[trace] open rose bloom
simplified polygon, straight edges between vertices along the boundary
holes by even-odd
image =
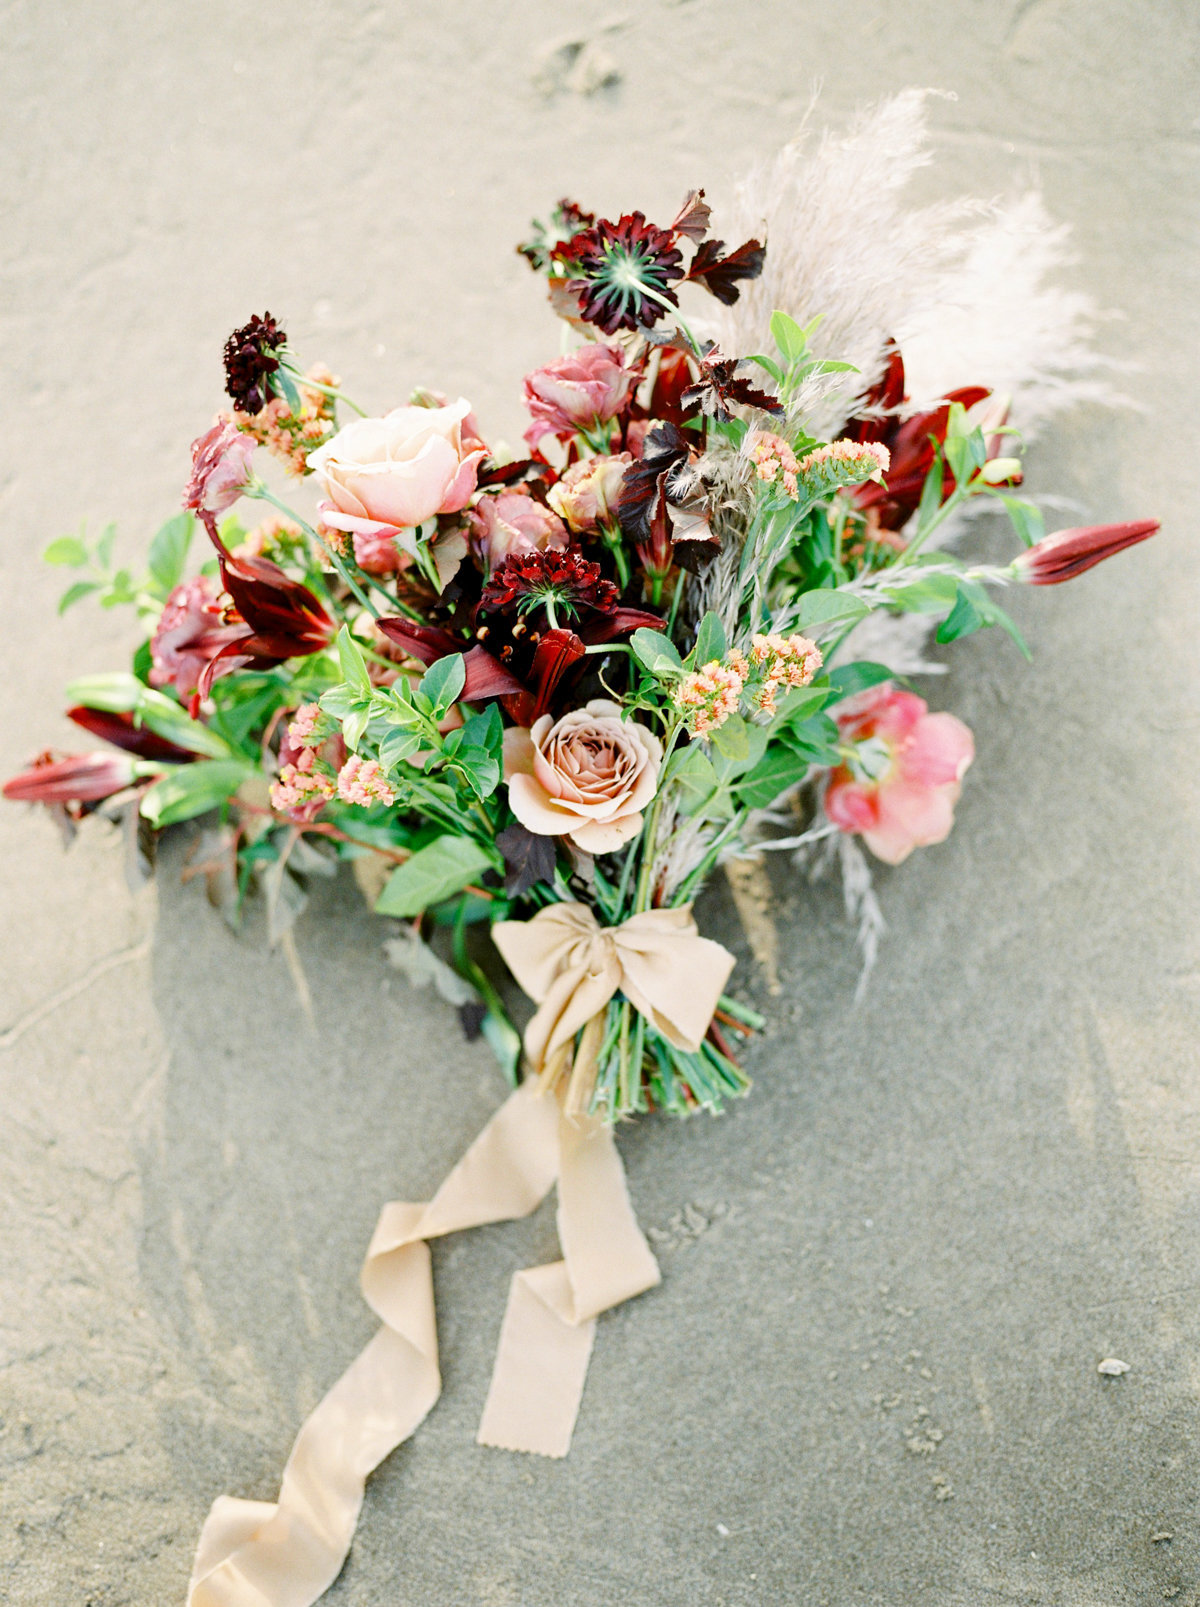
[[[842,744],[852,751],[848,762],[832,770],[825,796],[825,808],[830,820],[845,832],[859,834],[876,857],[892,865],[901,863],[914,848],[942,842],[949,834],[963,776],[974,757],[974,739],[967,725],[950,713],[930,713],[923,699],[886,683],[850,700],[839,712],[838,723]]]
[[[504,736],[504,767],[512,813],[529,831],[539,835],[568,836],[575,846],[591,854],[606,854],[622,847],[643,828],[643,811],[655,795],[663,748],[658,738],[645,725],[622,719],[620,705],[598,698],[555,722],[548,714],[536,721],[530,731],[512,727]]]
[[[462,399],[443,407],[399,407],[381,418],[361,419],[346,426],[308,458],[308,466],[316,475],[327,499],[321,503],[321,517],[327,526],[358,536],[383,538],[417,526],[435,515],[462,511],[475,491],[479,465],[487,454],[468,402]]]

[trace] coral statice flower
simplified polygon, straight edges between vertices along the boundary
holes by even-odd
[[[238,501],[251,479],[251,465],[256,442],[226,418],[219,421],[192,443],[192,473],[184,492],[183,505],[186,509],[215,516],[225,512]]]
[[[1154,535],[1161,528],[1158,520],[1142,520],[1101,526],[1068,528],[1049,535],[1019,555],[1012,566],[1017,579],[1025,583],[1037,585],[1059,584],[1074,577],[1117,553]]]
[[[553,256],[570,276],[565,288],[579,298],[580,317],[611,335],[620,329],[635,330],[655,324],[662,315],[665,301],[672,307],[679,305],[670,285],[683,278],[682,254],[676,246],[674,233],[648,223],[643,212],[635,211],[614,222],[603,219],[554,249]]]
[[[376,803],[391,804],[395,801],[396,794],[377,761],[354,755],[347,759],[340,771],[337,780],[338,795],[343,802],[366,807]]]
[[[542,366],[526,375],[523,382],[524,399],[533,421],[524,438],[534,448],[546,433],[565,441],[578,431],[593,429],[615,417],[626,404],[637,382],[637,376],[626,366],[622,352],[615,346],[593,343]]]
[[[604,578],[598,564],[588,560],[575,548],[566,552],[548,551],[512,555],[497,569],[483,590],[480,606],[486,610],[497,610],[516,605],[522,613],[539,606],[573,615],[581,605],[609,614],[617,608],[620,594],[615,584]]]
[[[690,734],[702,736],[722,726],[730,716],[738,711],[748,667],[743,656],[728,655],[729,662],[713,660],[683,676],[676,693],[676,702],[684,712]]]
[[[971,730],[952,713],[930,713],[924,699],[885,683],[847,701],[837,716],[846,762],[832,770],[823,802],[829,819],[844,832],[861,835],[874,855],[890,865],[900,864],[914,848],[941,842],[949,835],[963,775],[975,756]]]

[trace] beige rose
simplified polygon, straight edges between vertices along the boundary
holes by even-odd
[[[656,792],[662,753],[661,741],[643,724],[622,720],[619,705],[599,698],[553,722],[548,714],[536,721],[531,730],[511,728],[504,735],[504,768],[512,811],[527,829],[537,834],[566,835],[578,848],[596,855],[619,849],[642,829],[644,809]]]
[[[464,508],[475,490],[479,464],[487,454],[467,401],[461,398],[453,404],[439,407],[401,406],[380,419],[361,419],[346,426],[307,459],[329,500],[320,506],[325,524],[357,535],[378,537],[388,531],[416,527],[436,514],[457,512]]]
[[[548,494],[549,505],[563,518],[573,531],[580,533],[592,533],[602,524],[614,521],[627,467],[633,462],[632,454],[625,452],[615,456],[603,456],[577,462],[568,469]]]

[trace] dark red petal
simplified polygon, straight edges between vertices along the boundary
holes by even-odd
[[[547,710],[560,680],[570,667],[585,655],[585,645],[578,635],[568,630],[556,629],[547,632],[538,644],[534,654],[529,680],[531,689],[504,700],[505,710],[518,724],[529,726]]]
[[[580,638],[589,645],[599,645],[631,633],[640,628],[656,630],[666,630],[665,621],[658,615],[637,608],[618,608],[611,614],[593,619],[580,629]]]
[[[72,755],[60,760],[37,765],[6,782],[3,787],[3,796],[11,800],[52,804],[59,803],[99,801],[121,791],[133,781],[133,761],[116,754],[98,752],[90,754]]]
[[[523,693],[522,683],[491,654],[482,646],[470,648],[464,655],[464,666],[466,677],[461,698],[467,702],[475,702],[506,695]]]
[[[388,616],[375,621],[378,627],[387,637],[420,662],[428,665],[449,654],[464,651],[465,644],[451,633],[440,627],[416,624],[401,616]]]
[[[76,706],[67,710],[67,717],[85,730],[123,750],[144,759],[180,762],[189,762],[195,759],[195,754],[178,746],[155,733],[145,726],[135,726],[133,713],[125,711],[112,711]]]

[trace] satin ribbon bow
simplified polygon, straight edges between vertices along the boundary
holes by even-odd
[[[584,1109],[590,1097],[605,1008],[618,990],[671,1045],[689,1053],[698,1051],[736,960],[720,944],[700,936],[690,906],[641,912],[615,927],[601,928],[590,906],[566,901],[545,908],[528,921],[500,921],[492,927],[493,940],[521,988],[540,1006],[525,1031],[525,1055],[545,1087],[554,1084],[564,1070],[577,1034],[583,1029],[564,1106],[570,1114]]]

